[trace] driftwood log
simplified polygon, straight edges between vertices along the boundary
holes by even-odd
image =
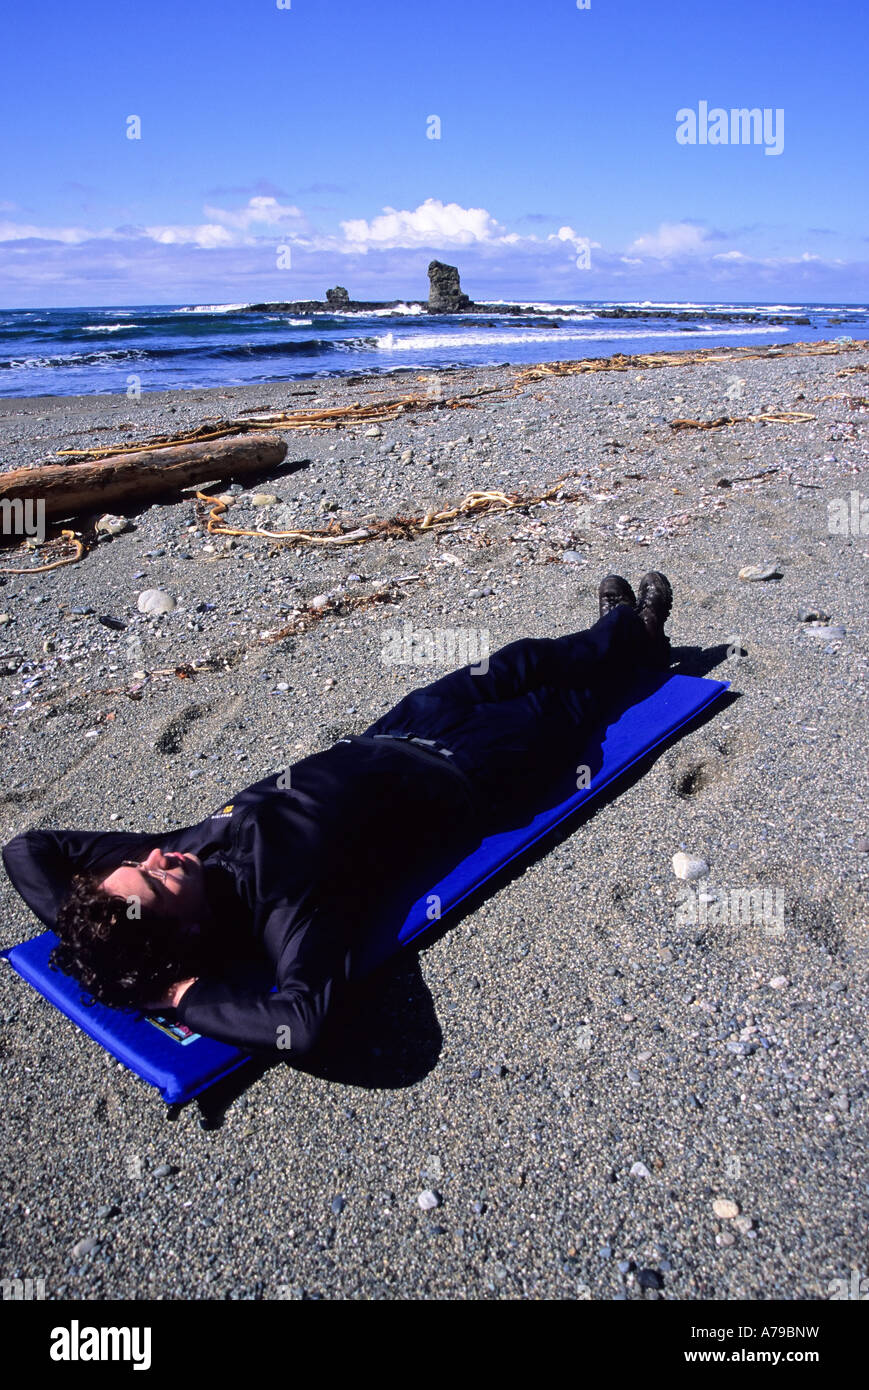
[[[50,520],[98,510],[116,509],[165,497],[197,483],[265,471],[283,462],[288,446],[278,435],[257,432],[203,442],[138,451],[91,462],[72,464],[48,464],[33,468],[21,468],[0,475],[0,499],[43,502],[45,519]]]

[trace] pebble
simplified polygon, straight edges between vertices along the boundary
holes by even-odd
[[[769,984],[772,989],[779,990],[786,988],[789,983],[788,977],[781,975],[777,975],[770,980]]]
[[[333,1215],[340,1215],[346,1204],[345,1199],[341,1195],[337,1195],[332,1199],[331,1206],[331,1211]]]
[[[660,1273],[657,1270],[646,1268],[638,1270],[637,1281],[640,1287],[659,1290],[663,1287],[663,1280]]]
[[[721,1198],[717,1198],[712,1202],[713,1211],[716,1217],[723,1220],[732,1220],[738,1216],[740,1211],[738,1203],[730,1199]]]
[[[176,599],[165,590],[151,589],[140,592],[138,597],[137,606],[139,612],[150,615],[157,615],[173,611],[176,606]]]
[[[308,607],[317,611],[323,610],[328,607],[329,599],[328,594],[320,594],[309,600]]]
[[[715,1239],[718,1246],[729,1247],[735,1244],[735,1236],[730,1232],[725,1231],[716,1235]]]
[[[709,872],[709,867],[705,860],[694,858],[680,851],[673,856],[672,861],[673,871],[676,877],[682,880],[694,880],[706,876]]]
[[[375,424],[364,431],[364,437],[371,438],[378,438],[382,437],[382,431],[380,427]]]
[[[803,622],[829,622],[831,615],[814,605],[802,605],[798,610],[797,615],[798,621]]]
[[[96,1215],[98,1219],[106,1219],[114,1216],[118,1214],[119,1210],[115,1204],[107,1204],[100,1206],[97,1210]]]
[[[858,836],[855,840],[855,847],[858,853],[863,854],[869,854],[869,836]]]
[[[650,1178],[651,1174],[646,1165],[641,1162],[637,1161],[630,1167],[630,1175],[639,1178]]]
[[[563,552],[562,559],[564,563],[575,564],[581,564],[585,563],[584,558],[581,553],[574,550],[567,550]]]
[[[74,1259],[78,1259],[92,1252],[99,1245],[99,1238],[95,1236],[82,1238],[72,1246],[72,1255]]]
[[[741,1234],[746,1235],[752,1230],[754,1223],[752,1218],[742,1215],[734,1218],[733,1225]]]
[[[256,507],[265,507],[273,505],[277,503],[278,499],[276,495],[268,493],[254,493],[251,498],[252,505]]]
[[[642,1078],[640,1071],[635,1068],[630,1068],[627,1072],[627,1078],[631,1081],[635,1083],[641,1082]]]
[[[164,1163],[157,1166],[153,1171],[154,1178],[163,1178],[171,1176],[178,1171],[176,1167],[168,1163]]]
[[[429,1211],[435,1209],[440,1205],[441,1199],[437,1193],[430,1189],[427,1189],[420,1193],[417,1200],[420,1208],[424,1211]]]
[[[114,536],[126,531],[132,529],[130,522],[126,518],[111,514],[104,514],[96,521],[95,532],[110,536]]]
[[[777,566],[773,564],[765,566],[757,565],[751,565],[743,567],[739,572],[738,579],[745,581],[762,581],[781,576]]]

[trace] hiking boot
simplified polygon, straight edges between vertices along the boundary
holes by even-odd
[[[604,617],[616,606],[624,604],[634,607],[638,604],[633,591],[627,580],[620,576],[612,574],[605,577],[599,585],[599,609],[600,617]]]
[[[671,612],[673,599],[672,588],[666,576],[660,572],[650,570],[640,581],[636,606],[636,612],[643,622],[650,640],[653,664],[665,667],[670,664],[670,641],[664,630],[664,625]]]

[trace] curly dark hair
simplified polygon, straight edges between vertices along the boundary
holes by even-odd
[[[93,1001],[117,1008],[141,1012],[148,1002],[161,998],[172,984],[201,973],[202,949],[195,936],[181,932],[179,920],[159,915],[141,905],[131,918],[127,900],[101,889],[99,875],[78,874],[73,877],[69,892],[58,910],[55,931],[61,939],[50,955],[49,965],[76,979]]]

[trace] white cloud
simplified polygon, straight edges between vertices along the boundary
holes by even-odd
[[[435,198],[428,198],[414,210],[398,210],[389,206],[370,222],[364,219],[341,221],[341,226],[348,249],[355,250],[425,247],[437,248],[478,244],[500,244],[517,241],[515,234],[506,234],[500,224],[483,208],[465,208],[456,203],[445,204]]]
[[[641,235],[631,245],[628,249],[641,255],[659,259],[689,254],[696,254],[707,250],[706,244],[708,236],[706,229],[693,222],[665,223],[660,224],[656,233]]]
[[[234,211],[230,211],[207,205],[204,209],[205,216],[224,226],[246,232],[253,226],[283,227],[288,222],[304,222],[304,213],[295,205],[282,205],[274,196],[255,196],[250,198],[247,206]]]
[[[146,227],[142,230],[144,235],[163,245],[173,245],[188,244],[198,246],[204,249],[229,246],[237,243],[238,238],[224,227],[212,223],[191,226],[177,225],[158,225]]]

